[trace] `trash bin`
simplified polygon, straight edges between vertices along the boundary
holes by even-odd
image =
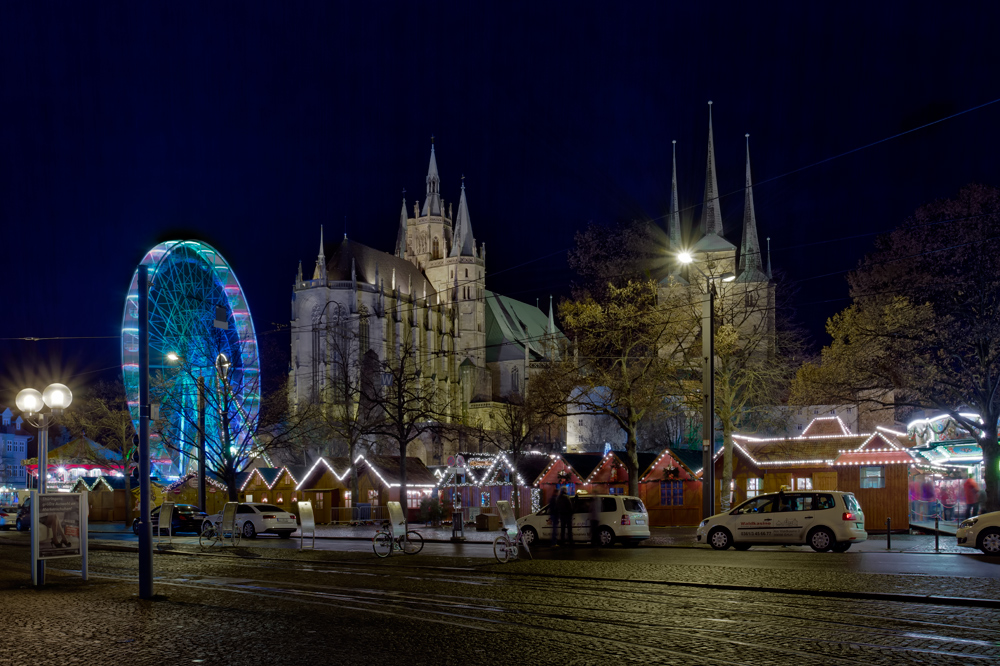
[[[500,529],[499,515],[487,514],[479,513],[476,517],[476,531],[496,531]]]

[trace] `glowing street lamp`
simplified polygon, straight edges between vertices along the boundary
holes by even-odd
[[[703,473],[702,480],[703,502],[703,519],[714,515],[714,486],[715,482],[714,467],[714,406],[715,388],[714,365],[714,326],[716,289],[715,282],[731,282],[735,280],[735,274],[731,272],[715,275],[706,273],[698,267],[691,252],[682,251],[675,256],[681,264],[693,267],[706,281],[706,291],[707,297],[703,303],[702,316],[703,376]]]
[[[15,403],[27,422],[38,429],[38,474],[37,489],[39,494],[46,492],[48,469],[48,432],[50,423],[72,404],[72,393],[68,387],[59,383],[52,383],[41,392],[31,388],[22,389],[16,396]],[[44,585],[45,561],[36,558],[37,554],[32,550],[32,559],[35,564],[35,585]],[[34,549],[36,540],[32,538],[32,549]],[[49,412],[42,411],[47,405]]]

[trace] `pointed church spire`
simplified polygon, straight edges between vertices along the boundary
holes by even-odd
[[[352,257],[351,262],[351,272],[352,294],[350,304],[350,313],[357,313],[357,302],[358,294],[355,257]]]
[[[400,217],[398,233],[397,232],[396,250],[395,255],[401,258],[405,258],[407,249],[407,228],[408,218],[406,208],[406,204],[405,195],[406,191],[404,188],[403,193],[402,207]]]
[[[299,283],[303,282],[303,280],[302,261],[300,259],[298,265],[297,278],[297,282]]]
[[[326,280],[326,263],[324,251],[323,228],[321,224],[321,235],[319,247],[319,252],[313,277],[314,280],[319,279]]]
[[[469,256],[476,257],[474,241],[468,209],[463,176],[462,188],[451,251],[449,257]]]
[[[695,252],[727,252],[735,250],[735,246],[728,242],[723,236],[723,227],[715,163],[713,130],[712,121],[712,101],[709,101],[709,121],[708,146],[705,193],[703,207],[703,216],[702,225],[703,237],[691,248]]]
[[[748,282],[755,282],[766,281],[766,277],[762,272],[762,260],[758,238],[753,196],[751,170],[749,152],[749,134],[746,134],[746,172],[744,218],[739,263],[739,276],[741,281]]]
[[[438,172],[434,147],[434,138],[432,135],[431,140],[431,152],[428,173],[426,180],[426,196],[421,216],[434,215],[438,216],[442,215],[442,211],[440,195],[440,178]]]
[[[556,331],[554,321],[553,297],[550,293],[550,304],[548,316],[548,326],[547,333],[550,335],[554,335]]]
[[[678,197],[677,168],[676,161],[676,140],[672,140],[672,178],[670,212],[668,222],[669,243],[672,250],[677,251],[681,248],[682,241],[681,236]]]
[[[706,185],[704,201],[703,226],[704,234],[714,234],[722,236],[723,228],[719,198],[719,192],[715,165],[714,142],[712,118],[712,101],[709,101],[708,149],[707,156]]]

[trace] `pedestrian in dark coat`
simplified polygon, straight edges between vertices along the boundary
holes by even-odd
[[[573,502],[569,495],[563,491],[560,496],[557,502],[560,515],[561,529],[561,535],[560,542],[573,544],[572,524],[573,522]]]
[[[565,492],[563,488],[559,488],[549,506],[549,510],[550,522],[552,527],[551,536],[551,545],[556,545],[559,534],[560,521],[561,517],[560,505],[561,499],[565,496]]]

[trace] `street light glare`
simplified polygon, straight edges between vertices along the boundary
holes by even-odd
[[[179,355],[175,352],[171,351],[166,354],[167,359],[171,361],[175,361],[179,360]]]
[[[680,252],[677,256],[678,261],[683,264],[688,264],[692,263],[693,259],[691,253],[684,251],[686,252]]]
[[[54,410],[61,410],[69,407],[72,401],[72,393],[68,387],[62,384],[54,383],[47,386],[42,395],[44,403]]]
[[[28,388],[20,391],[17,395],[15,401],[17,408],[22,412],[29,414],[35,414],[41,410],[43,403],[41,393],[34,389]]]
[[[722,282],[731,282],[736,279],[736,275],[731,272],[726,272],[721,277]]]

